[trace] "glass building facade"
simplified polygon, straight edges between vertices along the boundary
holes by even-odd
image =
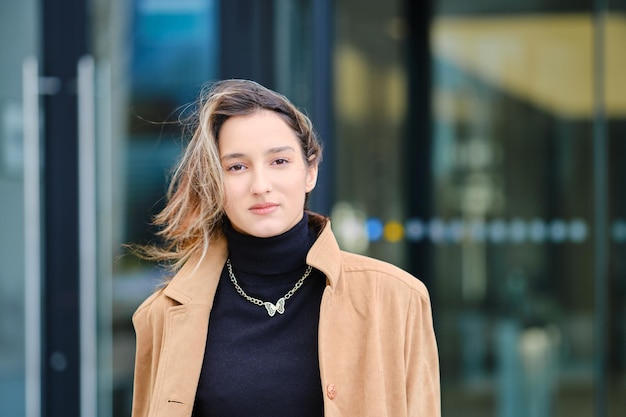
[[[0,395],[4,416],[128,416],[131,404],[134,348],[131,313],[162,279],[160,271],[127,254],[123,244],[151,240],[150,218],[162,206],[169,170],[181,150],[181,132],[177,120],[205,82],[222,78],[252,78],[288,96],[311,116],[326,148],[312,208],[330,216],[342,248],[396,263],[424,281],[431,294],[440,355],[443,416],[546,417],[618,417],[626,414],[626,167],[626,1],[514,1],[306,0],[70,0],[62,8],[53,0],[26,0],[0,3],[0,263]]]

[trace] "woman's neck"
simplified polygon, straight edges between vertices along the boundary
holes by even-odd
[[[286,273],[300,269],[306,262],[306,256],[316,237],[316,233],[308,228],[308,215],[305,211],[302,219],[291,229],[280,235],[268,238],[260,238],[240,233],[234,230],[231,224],[227,222],[225,229],[225,235],[228,241],[230,259],[235,269],[246,273],[258,275],[273,275]]]

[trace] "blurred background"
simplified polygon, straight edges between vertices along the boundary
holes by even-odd
[[[431,293],[441,364],[443,417],[626,416],[626,46],[626,0],[475,0],[228,0],[24,0],[0,2],[0,400],[3,416],[129,416],[132,391],[134,335],[130,319],[135,308],[162,280],[161,271],[126,254],[122,244],[153,240],[150,217],[162,207],[169,171],[183,144],[177,119],[205,82],[223,78],[251,78],[286,95],[312,118],[325,146],[325,156],[311,208],[330,216],[342,248],[394,262],[423,280]]]

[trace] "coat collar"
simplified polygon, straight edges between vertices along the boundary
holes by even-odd
[[[210,245],[204,256],[193,257],[187,261],[177,274],[173,278],[164,290],[164,294],[181,304],[191,304],[212,305],[213,296],[216,290],[222,270],[227,258],[227,243],[225,238],[221,235],[209,243]]]
[[[341,291],[340,273],[341,269],[341,252],[331,228],[330,220],[327,220],[326,224],[308,254],[306,260],[308,264],[322,272],[327,278],[329,286],[336,292]]]
[[[227,243],[225,237],[221,236],[212,241],[204,257],[193,257],[189,259],[164,289],[164,294],[180,304],[197,304],[210,306],[218,284],[220,276],[228,255]],[[328,283],[333,290],[340,291],[340,281],[341,259],[340,249],[331,229],[330,222],[328,219],[315,243],[310,250],[306,258],[307,264],[320,271],[327,277]]]

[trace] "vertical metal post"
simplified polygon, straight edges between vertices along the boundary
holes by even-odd
[[[594,367],[595,393],[594,408],[596,417],[606,417],[608,412],[607,377],[608,294],[608,180],[607,133],[605,105],[605,16],[607,8],[606,0],[595,0],[594,5],[594,40],[593,44],[594,90],[593,149],[593,172],[594,196],[593,200],[594,208],[594,268],[595,300],[595,344]]]
[[[79,202],[78,137],[77,62],[88,52],[89,32],[88,0],[66,0],[61,8],[58,1],[42,0],[41,20],[42,28],[42,73],[47,77],[58,80],[58,89],[41,98],[46,110],[42,129],[46,139],[42,151],[46,171],[42,179],[45,189],[42,200],[42,213],[45,237],[43,244],[44,252],[43,273],[45,277],[45,289],[42,293],[42,309],[45,322],[42,341],[43,362],[42,367],[42,412],[47,417],[77,417],[81,415],[81,380],[80,295]]]
[[[430,35],[434,3],[433,1],[421,1],[405,0],[404,5],[408,31],[405,49],[407,59],[408,87],[408,111],[405,123],[405,139],[403,148],[405,155],[404,170],[407,218],[432,219],[434,206],[433,189],[434,185],[432,152],[433,146],[433,111],[431,107],[433,77],[431,68],[432,62],[430,47]],[[406,245],[408,253],[407,257],[409,271],[422,280],[431,292],[431,299],[433,311],[437,310],[438,299],[434,279],[433,247],[427,239],[417,242],[410,242]]]
[[[219,2],[220,32],[220,39],[219,74],[220,78],[242,78],[254,80],[270,88],[274,88],[274,73],[273,69],[274,57],[274,45],[273,41],[274,25],[274,7],[273,2],[260,2],[253,0],[231,0]]]
[[[332,48],[333,42],[333,0],[316,0],[311,3],[312,11],[312,27],[315,28],[312,41],[313,47],[313,99],[312,118],[316,129],[326,148],[324,155],[324,167],[320,170],[318,182],[324,189],[313,193],[312,209],[329,216],[332,208],[334,197],[334,155],[333,108],[332,58],[333,54]]]

